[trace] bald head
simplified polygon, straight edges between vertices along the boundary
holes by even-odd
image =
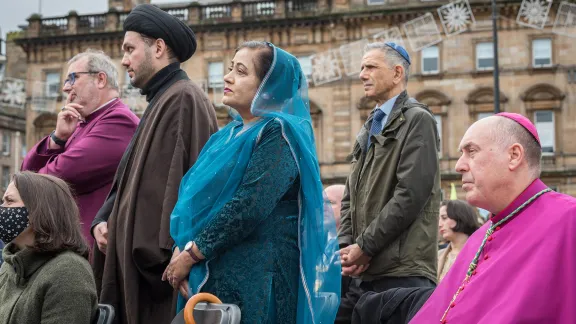
[[[467,130],[460,144],[461,155],[456,165],[456,171],[462,175],[462,187],[466,194],[466,200],[474,206],[482,208],[496,214],[504,208],[528,187],[535,179],[539,178],[541,149],[534,136],[514,120],[500,116],[492,116],[476,122]]]
[[[480,122],[484,121],[487,125],[492,140],[497,143],[502,149],[506,149],[516,143],[520,144],[524,149],[525,159],[535,178],[540,177],[542,150],[540,146],[531,134],[526,129],[516,122],[508,118],[497,116],[492,116],[479,121]]]
[[[340,216],[341,204],[343,196],[345,190],[345,186],[340,184],[336,184],[338,185],[333,185],[326,188],[325,191],[327,197],[331,204],[335,219],[337,227],[339,227],[340,221]]]

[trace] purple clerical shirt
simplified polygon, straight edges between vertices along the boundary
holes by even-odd
[[[440,323],[446,309],[450,308],[445,323],[469,324],[474,323],[492,324],[509,323],[536,324],[549,323],[576,323],[576,198],[554,192],[548,192],[539,197],[507,222],[503,224],[492,234],[480,256],[476,272],[464,286],[451,307],[451,302],[454,295],[462,285],[468,269],[491,223],[486,224],[470,237],[452,267],[431,296],[410,323],[415,324]],[[503,211],[491,219],[494,224],[505,217],[537,193],[547,188],[538,178]]]
[[[57,176],[69,183],[74,191],[80,211],[83,233],[92,247],[93,239],[90,232],[91,222],[103,203],[110,189],[118,164],[136,129],[139,119],[127,106],[117,98],[87,116],[85,122],[79,122],[78,126],[63,148],[54,150],[49,148],[49,135],[43,139],[32,148],[25,158],[21,169]]]

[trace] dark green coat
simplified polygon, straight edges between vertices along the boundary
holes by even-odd
[[[95,284],[91,268],[87,260],[72,252],[64,252],[54,256],[41,255],[29,249],[18,251],[16,246],[12,243],[6,246],[3,252],[4,262],[0,268],[0,324],[62,324],[66,323],[83,324],[90,324],[97,311],[97,296]]]
[[[435,119],[425,105],[410,101],[405,90],[398,97],[381,134],[374,137],[366,153],[366,148],[372,119],[371,115],[357,137],[352,156],[351,173],[347,181],[341,212],[341,226],[339,232],[339,242],[342,247],[357,243],[366,254],[372,257],[369,268],[360,276],[363,281],[370,281],[386,277],[398,277],[421,276],[437,282],[437,250],[438,218],[440,198],[440,179],[438,153],[439,138]]]

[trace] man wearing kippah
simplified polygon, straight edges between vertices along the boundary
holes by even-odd
[[[488,210],[491,214],[489,221],[471,236],[452,267],[431,296],[410,323],[414,324],[435,323],[576,323],[576,261],[576,199],[550,190],[540,179],[542,151],[536,127],[524,116],[513,113],[501,113],[474,123],[466,132],[460,144],[461,156],[456,165],[456,171],[462,175],[463,189],[470,204]]]
[[[410,57],[404,48],[394,43],[374,43],[367,46],[362,62],[360,76],[366,96],[378,104],[358,134],[351,157],[352,161],[351,173],[347,181],[342,205],[339,238],[343,275],[357,277],[361,280],[352,280],[348,291],[342,299],[336,323],[350,323],[353,310],[360,297],[367,292],[379,292],[398,287],[435,287],[437,270],[437,229],[440,198],[440,181],[438,152],[439,138],[435,119],[426,106],[409,97],[406,91],[410,62]]]
[[[202,148],[212,134],[218,130],[214,109],[208,98],[188,77],[180,67],[181,63],[189,59],[196,51],[196,40],[193,32],[187,25],[157,7],[145,4],[137,6],[124,20],[123,66],[127,68],[131,84],[140,89],[149,104],[134,135],[119,165],[112,188],[104,204],[93,221],[91,231],[97,246],[94,251],[93,266],[100,297],[100,303],[114,305],[116,312],[116,323],[129,324],[149,324],[169,323],[175,314],[173,307],[173,289],[168,283],[161,280],[163,272],[171,259],[173,242],[169,232],[171,212],[177,200],[180,180],[196,160]]]

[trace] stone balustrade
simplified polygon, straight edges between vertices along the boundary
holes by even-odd
[[[312,16],[323,10],[328,9],[328,0],[265,0],[263,1],[233,1],[229,3],[209,4],[200,4],[196,2],[182,6],[160,7],[164,10],[192,26],[212,25],[218,23],[228,23],[241,22],[245,20],[258,20],[281,19],[293,17]],[[89,15],[78,15],[72,11],[68,16],[43,18],[35,14],[28,19],[29,24],[26,30],[26,38],[47,37],[66,35],[76,35],[120,31],[129,12],[120,12],[111,9],[108,13]]]

